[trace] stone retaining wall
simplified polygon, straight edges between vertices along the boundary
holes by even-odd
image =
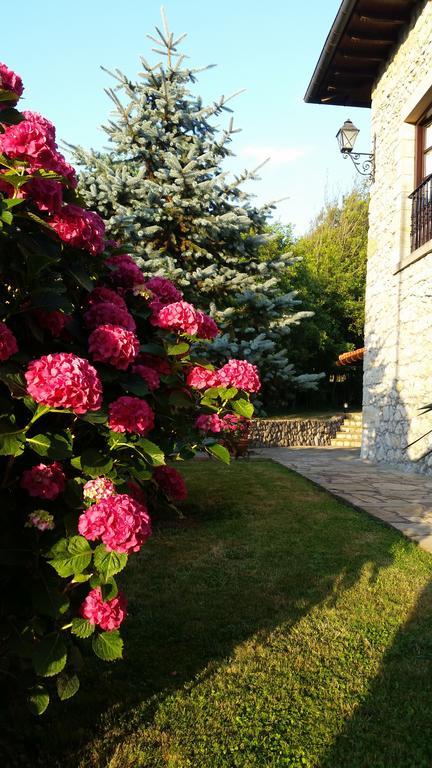
[[[251,424],[250,431],[250,444],[255,447],[272,446],[288,447],[293,446],[327,446],[331,444],[331,439],[335,437],[344,420],[344,415],[322,419],[254,419]]]

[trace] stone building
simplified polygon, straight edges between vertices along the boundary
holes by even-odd
[[[343,0],[320,57],[305,97],[308,102],[371,108],[372,137],[375,150],[375,175],[371,187],[366,304],[362,454],[364,458],[396,465],[409,471],[432,472],[432,456],[427,455],[432,446],[431,436],[425,436],[432,427],[432,414],[423,414],[420,409],[432,402],[432,3],[421,0]]]

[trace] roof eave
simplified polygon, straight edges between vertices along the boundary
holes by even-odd
[[[343,0],[326,40],[305,95],[303,100],[308,103],[322,103],[319,93],[321,78],[322,73],[326,70],[331,61],[344,33],[347,23],[353,12],[358,0]]]

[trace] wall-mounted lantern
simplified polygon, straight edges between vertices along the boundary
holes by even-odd
[[[341,153],[345,159],[349,156],[353,163],[358,173],[364,176],[368,176],[371,182],[374,182],[375,162],[375,152],[369,153],[363,153],[353,152],[354,146],[360,130],[348,119],[344,123],[337,133],[336,137],[339,147]]]

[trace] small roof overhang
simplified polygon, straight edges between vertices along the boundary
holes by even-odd
[[[343,0],[328,36],[304,98],[306,102],[332,104],[345,106],[370,107],[373,85],[382,67],[386,62],[411,19],[414,9],[421,4],[424,0]]]
[[[338,357],[337,365],[341,366],[348,365],[353,365],[360,362],[364,359],[365,348],[360,348],[355,350],[341,354]]]

